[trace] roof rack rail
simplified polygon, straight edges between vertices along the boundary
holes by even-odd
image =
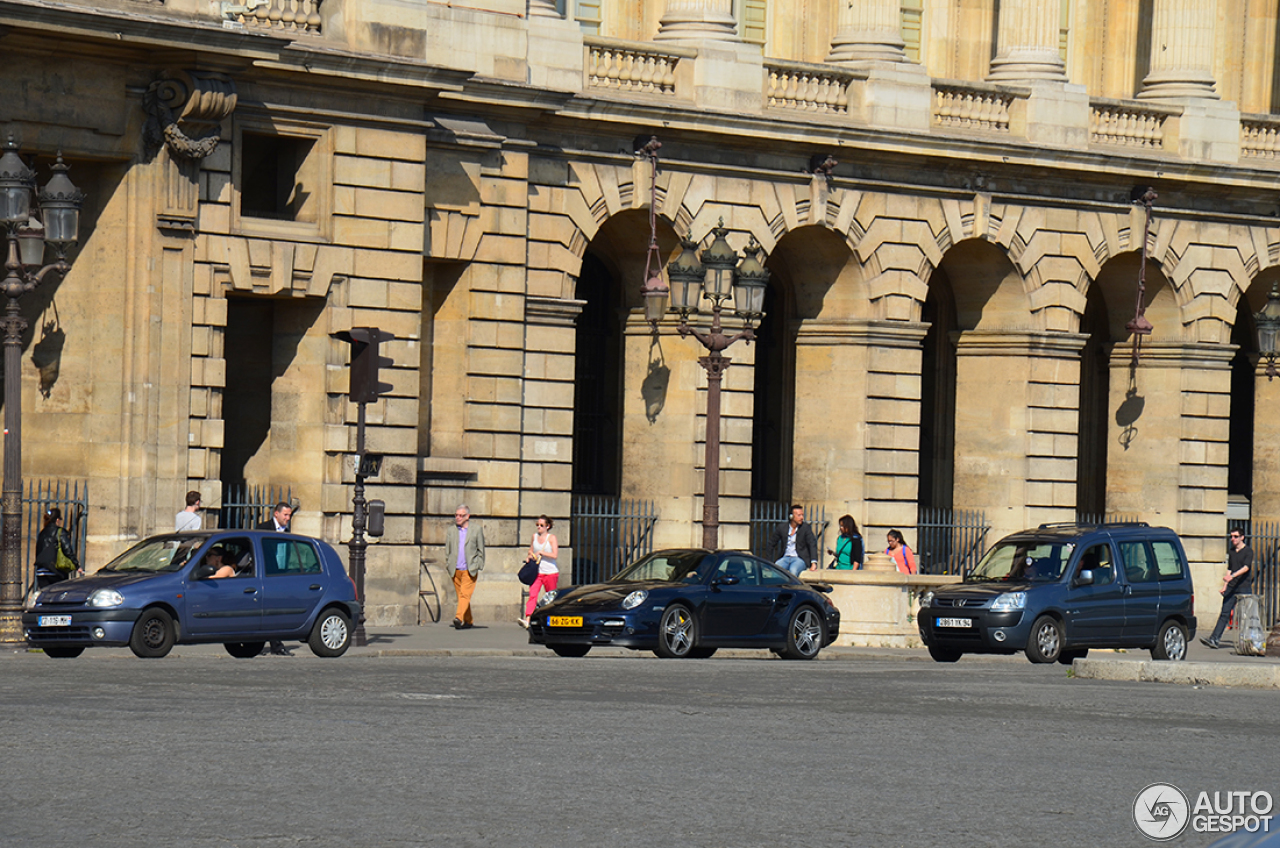
[[[1144,521],[1105,521],[1103,522],[1063,522],[1043,523],[1039,525],[1037,529],[1052,529],[1082,526],[1097,527],[1149,527],[1150,525]]]

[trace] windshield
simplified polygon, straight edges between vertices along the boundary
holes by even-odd
[[[1024,582],[1054,582],[1060,578],[1074,548],[1074,544],[1070,543],[1035,541],[1007,541],[1000,543],[987,553],[971,573],[964,578],[966,582],[1017,581]]]
[[[660,551],[645,557],[610,579],[608,583],[627,583],[647,581],[682,581],[688,575],[696,570],[709,556],[706,551]]]
[[[207,540],[203,537],[177,536],[163,537],[146,541],[130,549],[102,569],[103,572],[171,572],[179,570]]]

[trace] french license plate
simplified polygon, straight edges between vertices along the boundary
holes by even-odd
[[[553,627],[583,627],[583,619],[579,616],[550,616],[548,619],[548,626]]]
[[[942,628],[969,628],[973,626],[973,620],[968,618],[936,618],[935,626]]]
[[[72,616],[68,615],[46,615],[38,617],[38,626],[43,627],[62,627],[69,626],[72,621]]]

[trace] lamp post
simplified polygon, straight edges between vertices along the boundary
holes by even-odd
[[[4,333],[4,427],[3,484],[0,509],[0,641],[21,641],[21,504],[22,482],[21,455],[21,335],[28,325],[19,312],[20,297],[36,288],[50,275],[65,275],[70,268],[65,254],[78,240],[79,213],[84,197],[67,176],[68,167],[59,153],[51,179],[38,194],[38,208],[32,202],[36,187],[35,174],[23,161],[11,136],[0,159],[0,225],[7,241],[7,256],[0,291],[8,300],[0,324]],[[52,249],[56,261],[43,266],[46,247]]]
[[[1269,381],[1280,374],[1276,367],[1276,360],[1280,354],[1277,350],[1277,338],[1280,333],[1280,285],[1274,283],[1265,307],[1254,315],[1257,331],[1260,356],[1267,364],[1265,371]]]
[[[697,243],[687,238],[681,241],[682,251],[668,266],[671,306],[680,316],[679,332],[682,337],[694,336],[709,353],[698,361],[706,371],[708,382],[706,421],[703,526],[703,548],[718,548],[721,403],[722,378],[732,361],[721,352],[740,340],[751,341],[755,338],[751,324],[762,315],[764,295],[769,274],[760,261],[761,249],[752,238],[742,262],[725,238],[729,231],[721,224],[713,229],[714,242],[698,256]],[[723,331],[721,320],[723,303],[734,297],[734,313],[747,323],[741,332],[730,336]],[[700,296],[711,301],[711,324],[709,332],[702,332],[688,324],[689,313],[696,312]]]

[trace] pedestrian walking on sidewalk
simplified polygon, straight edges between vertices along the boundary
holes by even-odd
[[[1220,592],[1223,596],[1222,608],[1213,632],[1209,637],[1200,639],[1202,643],[1213,649],[1221,647],[1220,640],[1226,629],[1232,613],[1240,595],[1250,594],[1252,590],[1254,553],[1244,540],[1242,531],[1237,529],[1230,532],[1229,539],[1230,549],[1227,560],[1227,571],[1223,577],[1224,585]]]
[[[835,549],[828,549],[828,554],[834,557],[831,568],[846,570],[856,570],[861,569],[864,558],[864,545],[855,520],[852,516],[846,514],[838,519],[839,533]]]
[[[473,626],[471,599],[480,573],[484,566],[485,546],[483,527],[480,522],[472,520],[469,508],[465,505],[459,505],[454,515],[454,524],[449,527],[446,533],[445,561],[452,567],[453,583],[457,597],[457,609],[451,625],[456,629],[467,629]]]
[[[541,591],[552,592],[557,588],[559,574],[557,562],[558,552],[558,541],[556,536],[550,531],[554,523],[548,516],[542,515],[537,519],[535,532],[526,559],[536,559],[538,563],[538,576],[530,587],[523,617],[518,620],[521,625],[527,628]]]
[[[175,516],[175,532],[186,532],[200,530],[202,526],[202,518],[198,513],[202,505],[202,499],[199,491],[189,491],[185,497],[186,507]]]
[[[81,571],[70,535],[63,526],[63,518],[60,508],[52,507],[45,514],[44,525],[36,540],[36,552],[34,562],[37,587],[41,589],[53,584],[67,579]]]
[[[903,534],[898,529],[892,529],[887,532],[887,547],[885,551],[894,561],[898,572],[905,574],[917,574],[918,570],[913,553],[905,541]]]

